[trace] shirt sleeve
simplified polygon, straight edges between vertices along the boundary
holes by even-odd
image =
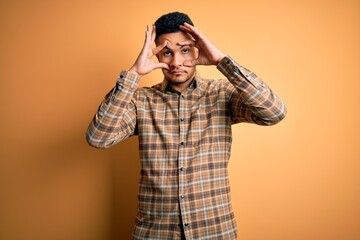
[[[220,72],[228,79],[231,84],[228,90],[230,94],[230,106],[232,117],[232,123],[247,122],[254,123],[260,125],[274,125],[283,119],[286,115],[287,109],[284,103],[256,74],[241,66],[228,56],[225,56],[217,66]]]
[[[122,71],[117,80],[116,85],[105,97],[101,103],[86,132],[86,139],[89,144],[90,145],[97,148],[107,148],[135,134],[136,132],[136,107],[135,92],[140,78],[137,74],[126,71]]]

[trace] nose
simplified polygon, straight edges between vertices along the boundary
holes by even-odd
[[[171,68],[172,67],[177,67],[182,66],[182,62],[181,58],[178,54],[174,53],[170,63]]]

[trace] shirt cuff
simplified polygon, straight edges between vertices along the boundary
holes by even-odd
[[[247,81],[250,83],[255,87],[257,88],[261,88],[262,83],[261,79],[259,82],[257,75],[244,67],[243,67],[235,62],[231,57],[227,56],[225,56],[220,62],[217,66],[217,69],[225,76],[229,79],[233,79],[234,75],[240,76],[238,77],[235,76],[235,78],[241,78],[239,79]]]
[[[117,80],[117,89],[119,90],[123,88],[124,87],[128,88],[133,89],[137,88],[138,84],[139,81],[141,77],[136,73],[129,71],[122,70],[120,73]]]

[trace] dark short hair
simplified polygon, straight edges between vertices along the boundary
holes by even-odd
[[[178,12],[172,12],[167,14],[166,14],[157,19],[155,23],[156,29],[156,39],[162,34],[178,32],[181,31],[179,27],[179,26],[184,24],[185,22],[193,26],[195,25],[193,23],[187,14]]]

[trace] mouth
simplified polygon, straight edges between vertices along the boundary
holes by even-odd
[[[182,70],[173,70],[169,71],[169,74],[176,75],[178,75],[186,73],[186,71]]]

